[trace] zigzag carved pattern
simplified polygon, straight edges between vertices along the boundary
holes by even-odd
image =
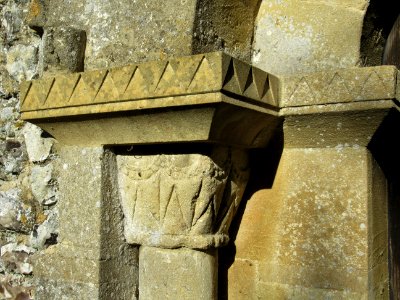
[[[220,91],[222,90],[251,99],[268,103],[272,105],[276,105],[270,90],[269,78],[267,73],[220,52],[203,54],[162,61],[156,61],[106,70],[99,70],[58,76],[29,82],[23,85],[22,95],[24,95],[21,111],[26,111],[87,105],[141,99],[194,94]]]
[[[369,68],[363,68],[345,69],[337,71],[310,74],[288,80],[285,84],[286,89],[283,94],[282,105],[298,105],[351,102],[356,101],[382,99],[389,99],[394,97],[395,87],[395,78],[392,67],[373,67]]]

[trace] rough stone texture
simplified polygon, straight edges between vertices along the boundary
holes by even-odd
[[[79,30],[69,27],[51,27],[44,30],[41,53],[41,61],[39,73],[47,76],[54,74],[78,72],[83,71],[86,42],[86,35],[85,31]]]
[[[34,28],[45,28],[62,26],[71,27],[87,32],[87,46],[85,58],[85,69],[101,68],[124,65],[131,62],[161,59],[165,57],[187,55],[222,50],[246,61],[250,61],[252,36],[255,14],[259,3],[254,0],[245,2],[237,0],[233,1],[220,0],[216,1],[200,0],[175,0],[166,2],[138,0],[134,1],[126,0],[114,2],[107,2],[95,0],[85,2],[74,0],[67,3],[61,0],[48,1],[44,0],[35,0],[31,2],[27,19],[29,24]]]
[[[7,230],[0,230],[0,246],[10,247],[28,245],[40,249],[57,242],[57,205],[42,199],[52,199],[52,187],[56,188],[56,174],[45,170],[52,169],[54,141],[35,127],[25,126],[18,118],[19,104],[18,85],[21,80],[29,80],[37,77],[43,63],[47,61],[49,70],[75,70],[83,42],[76,56],[65,58],[61,45],[68,41],[68,33],[59,45],[55,38],[53,45],[58,58],[51,54],[52,46],[41,38],[42,33],[67,28],[82,38],[81,32],[87,31],[85,69],[126,65],[130,62],[143,61],[208,51],[222,50],[249,62],[253,19],[257,13],[258,1],[129,1],[32,0],[28,11],[28,0],[0,0],[0,194],[8,196],[1,208],[12,207],[7,212],[18,216],[2,223]],[[253,62],[269,71],[283,74],[353,66],[358,60],[359,32],[367,1],[271,1],[262,1],[255,38]],[[354,118],[354,122],[336,122],[341,112],[349,111],[349,106],[344,107],[341,101],[359,102],[358,95],[371,100],[388,99],[392,97],[388,83],[392,78],[389,71],[380,79],[374,71],[355,94],[343,73],[329,73],[316,94],[313,86],[315,77],[306,77],[304,82],[294,82],[293,89],[285,105],[316,106],[296,108],[284,108],[280,113],[288,118],[285,125],[287,144],[299,148],[312,144],[313,150],[288,149],[284,151],[298,151],[303,162],[292,160],[286,162],[286,169],[295,168],[298,173],[308,170],[308,160],[320,159],[314,167],[316,180],[312,182],[301,177],[293,184],[308,183],[324,197],[325,187],[333,190],[331,179],[345,172],[341,166],[321,168],[332,158],[335,162],[337,152],[364,153],[360,161],[349,160],[348,166],[364,164],[368,155],[361,151],[371,138],[365,132],[373,132],[385,112],[370,121],[371,114],[347,114],[345,121]],[[81,234],[82,227],[74,221],[77,213],[92,220],[100,215],[95,212],[93,200],[86,207],[77,200],[86,201],[87,191],[81,186],[73,193],[77,209],[72,212],[64,212],[65,234],[72,242],[53,247],[44,254],[39,254],[38,270],[33,269],[33,274],[44,274],[49,270],[53,277],[42,276],[37,284],[43,299],[83,299],[124,297],[128,299],[136,295],[137,288],[127,283],[118,287],[110,279],[122,275],[132,279],[129,275],[137,271],[137,253],[126,246],[118,248],[123,243],[111,242],[110,236],[122,238],[122,229],[115,235],[112,228],[93,222],[83,223],[90,229]],[[335,268],[330,279],[318,273],[324,266],[314,272],[312,261],[320,256],[319,248],[315,246],[307,266],[302,266],[303,260],[296,260],[288,239],[297,238],[297,231],[290,229],[279,249],[287,249],[296,269],[300,264],[302,277],[297,276],[296,270],[277,267],[265,269],[263,264],[239,257],[233,268],[238,289],[245,293],[239,299],[257,296],[264,299],[283,298],[358,298],[360,291],[336,290],[330,287],[342,283],[351,270],[345,269],[342,276]],[[370,215],[368,221],[369,248],[373,263],[367,271],[370,275],[370,298],[386,297],[387,287],[384,277],[386,240],[383,222],[371,222],[384,218],[384,204],[372,210],[376,215]],[[0,259],[0,298],[33,297],[32,276],[19,273],[30,273],[30,267],[25,265],[31,258],[16,251],[8,251]],[[251,99],[255,98],[244,93],[262,95],[258,82],[235,71],[243,66],[233,62],[228,83],[234,83],[233,93]],[[92,245],[113,245],[102,253],[121,253],[122,260],[100,257],[98,249],[79,249],[79,243]],[[389,108],[389,101],[377,101],[368,103],[352,103],[352,109],[384,110]],[[369,182],[371,199],[382,198],[384,182],[375,179]],[[331,108],[338,114],[322,121],[325,116],[312,123],[313,133],[307,127],[313,112],[325,112]],[[327,248],[327,259],[316,259],[317,267],[320,262],[348,263],[346,259],[340,260],[335,255],[348,252],[340,248],[334,254]],[[179,126],[194,133],[204,114],[187,114],[185,124],[193,123],[192,127]],[[363,120],[360,132],[364,137],[360,143],[346,128],[354,129],[359,117]],[[268,200],[261,191],[256,207],[268,204],[267,211],[282,202]],[[276,272],[278,278],[298,280],[294,285],[263,281]],[[241,137],[247,129],[240,120],[235,128],[232,122],[224,123]],[[108,197],[96,197],[105,211],[109,211],[110,198],[117,199],[117,194]],[[328,232],[321,240],[334,249],[339,244]],[[288,215],[309,220],[307,216],[290,212],[278,219],[291,225]],[[292,210],[299,201],[277,191],[272,197],[293,201]],[[285,206],[273,215],[268,215],[267,231],[274,217],[287,211],[289,207]],[[335,215],[329,211],[325,214],[315,213],[311,215],[318,221]],[[358,228],[352,231],[345,228],[336,235],[347,237],[359,232]],[[90,188],[93,178],[98,189],[98,176],[83,176]],[[172,131],[160,121],[159,136]],[[67,168],[83,149],[74,149]],[[343,246],[365,244],[365,240],[352,240]],[[324,129],[339,131],[325,140]],[[100,130],[113,127],[115,119],[110,119]],[[357,183],[362,177],[357,173],[347,182]],[[165,74],[171,78],[176,69],[170,65]],[[315,232],[329,231],[324,221]],[[65,281],[57,280],[61,270],[65,270]],[[338,147],[321,153],[320,146]],[[37,32],[30,30],[24,23],[26,15],[29,23]],[[278,174],[277,181],[284,185],[287,179]],[[75,272],[86,268],[105,272]],[[126,132],[146,136],[147,132],[133,132],[130,127]],[[231,110],[223,110],[222,116],[233,115]],[[87,91],[93,92],[90,82],[85,82]],[[182,98],[170,99],[169,102],[181,103]],[[341,184],[345,196],[350,187]],[[336,198],[328,206],[338,208]],[[257,280],[240,281],[246,275]],[[92,112],[105,112],[93,105]],[[339,144],[336,139],[344,132],[344,138]],[[344,285],[351,285],[359,279],[346,281]],[[167,81],[162,83],[174,87],[180,86]],[[142,118],[142,124],[149,124],[147,116]],[[90,228],[95,230],[94,239],[92,243]],[[254,240],[256,244],[264,239],[257,236]],[[326,105],[321,97],[336,106]],[[308,202],[302,211],[310,211]],[[78,241],[72,241],[76,229]],[[80,123],[75,130],[86,128]],[[331,177],[323,178],[323,170]],[[364,184],[359,193],[366,193]],[[50,105],[51,101],[46,101],[40,105]],[[81,159],[80,164],[85,167],[86,161]],[[144,103],[136,100],[138,108]],[[364,269],[359,275],[365,279]],[[121,216],[121,211],[110,215]],[[213,81],[204,76],[203,81]],[[220,137],[228,131],[221,130]],[[302,120],[299,114],[307,114]],[[197,98],[195,104],[203,103]],[[32,176],[32,169],[38,176]]]
[[[272,188],[258,191],[248,202],[235,243],[236,247],[235,261],[229,272],[229,299],[242,299],[247,296],[252,299],[308,299],[313,298],[366,299],[369,292],[375,294],[377,290],[374,285],[380,286],[382,293],[378,298],[385,299],[388,292],[387,277],[387,270],[378,270],[374,265],[387,266],[387,246],[383,246],[387,238],[387,218],[385,210],[386,191],[381,172],[365,148],[344,147],[340,149],[287,149],[283,152]],[[373,270],[377,270],[376,277],[368,277]],[[244,271],[249,277],[243,276]]]
[[[125,236],[128,243],[165,248],[172,248],[185,247],[199,249],[205,249],[222,246],[229,240],[228,232],[230,224],[237,210],[247,183],[249,170],[246,152],[222,147],[215,147],[211,154],[175,154],[118,156],[119,186],[125,218]]]
[[[56,241],[59,233],[58,230],[59,226],[58,221],[58,210],[53,208],[52,210],[48,210],[43,213],[41,217],[45,220],[41,223],[36,225],[33,229],[30,236],[30,240],[29,244],[33,247],[37,249],[44,249],[46,246],[54,244]]]
[[[35,28],[41,28],[45,26],[46,24],[47,16],[47,12],[49,4],[49,1],[45,0],[32,0],[30,3],[28,13],[26,17],[26,21],[29,26]]]
[[[57,238],[57,228],[47,225],[47,215],[53,215],[53,206],[45,206],[35,201],[31,187],[31,183],[35,184],[35,176],[31,175],[31,170],[45,165],[51,167],[54,156],[51,151],[52,140],[41,136],[43,131],[32,125],[25,125],[19,118],[19,83],[24,80],[29,80],[38,77],[39,50],[41,42],[40,36],[26,25],[24,20],[27,12],[29,3],[25,0],[0,1],[0,196],[0,245],[2,252],[0,259],[0,299],[30,299],[34,297],[33,278],[34,270],[31,263],[31,257],[34,251],[42,249],[50,244],[55,243]],[[40,243],[33,244],[29,237],[34,234],[34,229],[39,227],[47,232]],[[56,188],[57,180],[52,176],[52,185]]]
[[[29,230],[31,226],[33,216],[32,213],[32,208],[25,204],[25,206],[21,198],[21,189],[13,188],[4,192],[0,191],[0,229],[7,229],[19,232],[24,232]]]
[[[135,298],[137,291],[137,249],[126,244],[123,239],[122,214],[118,201],[116,177],[116,165],[115,156],[109,152],[104,153],[102,148],[61,147],[58,151],[60,158],[57,165],[57,169],[60,175],[59,180],[60,197],[59,206],[60,215],[59,244],[48,248],[43,252],[38,253],[35,259],[34,269],[38,287],[36,293],[37,299],[61,299],[66,296],[70,299],[109,299],[130,299]]]
[[[252,61],[254,65],[274,74],[289,74],[310,72],[355,66],[359,62],[360,50],[360,39],[364,15],[368,4],[367,0],[351,1],[336,0],[332,1],[284,1],[264,0],[261,4],[255,23],[255,32]]]
[[[139,276],[140,286],[139,291],[140,299],[183,299],[187,300],[194,299],[202,299],[206,300],[217,299],[217,269],[218,261],[215,249],[205,252],[183,248],[179,249],[164,249],[140,246],[139,265]]]
[[[6,67],[8,72],[10,76],[18,82],[20,82],[25,79],[29,80],[37,75],[38,53],[38,45],[26,45],[19,45],[12,46],[7,52],[7,63]]]
[[[363,147],[367,146],[375,132],[391,108],[395,105],[392,99],[396,98],[397,72],[392,66],[382,67],[351,69],[335,71],[319,72],[314,74],[290,76],[281,79],[281,107],[280,114],[285,116],[284,126],[285,136],[285,146],[296,148],[319,148],[323,147],[340,149],[347,146],[358,147]]]
[[[54,205],[57,201],[57,190],[54,184],[53,179],[54,178],[53,173],[53,164],[49,164],[44,166],[35,166],[32,168],[31,179],[31,185],[32,193],[34,197],[40,204],[47,205]]]
[[[54,144],[54,140],[50,138],[45,139],[41,138],[43,131],[38,127],[29,123],[26,123],[23,132],[25,140],[27,154],[30,161],[33,162],[43,162],[48,159],[53,145]]]
[[[389,291],[387,244],[388,240],[387,189],[385,177],[367,148],[373,136],[394,105],[396,74],[393,69],[383,68],[392,75],[381,77],[370,69],[361,69],[358,77],[374,82],[365,94],[360,87],[368,85],[363,83],[354,86],[352,96],[341,95],[343,89],[331,82],[340,74],[344,77],[348,74],[356,75],[352,70],[295,76],[294,82],[282,80],[282,95],[287,95],[280,101],[283,107],[280,112],[286,118],[283,125],[284,149],[271,188],[258,191],[248,202],[237,236],[235,261],[228,274],[228,292],[230,299],[241,299],[245,296],[264,299],[343,298],[357,299],[372,298],[387,299]],[[241,269],[249,274],[250,282],[241,282]],[[308,93],[296,92],[308,86]],[[238,289],[230,283],[239,280]],[[348,87],[352,82],[343,81]],[[318,95],[315,99],[309,97],[313,94]],[[323,105],[321,98],[326,100]]]
[[[138,0],[134,1],[126,0],[114,2],[107,2],[96,0],[84,2],[76,0],[67,3],[61,0],[49,1],[43,1],[35,0],[31,8],[32,26],[42,25],[43,27],[62,26],[72,26],[87,32],[87,46],[85,64],[85,68],[90,69],[124,65],[130,62],[153,60],[168,57],[194,54],[219,50],[223,50],[241,59],[250,60],[251,45],[255,11],[257,7],[257,1],[232,1],[220,0],[216,1],[198,0],[175,0],[166,2]]]
[[[256,0],[243,1],[233,0],[229,1],[223,0],[197,0],[196,14],[193,32],[193,40],[192,45],[194,53],[202,53],[211,52],[217,50],[222,50],[231,55],[247,62],[251,61],[251,45],[253,41],[254,20],[258,9],[258,5],[260,1]]]

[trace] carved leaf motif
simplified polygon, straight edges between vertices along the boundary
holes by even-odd
[[[178,198],[183,218],[188,229],[191,227],[198,195],[199,195],[202,184],[201,183],[202,181],[200,177],[196,178],[185,179],[179,180],[176,185],[176,191]]]

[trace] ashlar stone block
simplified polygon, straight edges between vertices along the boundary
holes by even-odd
[[[139,255],[139,280],[140,284],[139,291],[140,299],[182,299],[186,300],[197,299],[202,300],[217,299],[217,286],[218,288],[217,273],[218,258],[216,249],[211,249],[207,251],[194,251],[190,249],[183,248],[177,249],[165,249],[149,247],[141,247]]]

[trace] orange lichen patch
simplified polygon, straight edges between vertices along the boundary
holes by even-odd
[[[36,218],[36,222],[37,224],[41,224],[47,219],[47,215],[43,214],[44,213],[39,213]]]
[[[27,225],[28,225],[28,221],[29,223],[28,219],[25,214],[22,214],[20,218],[22,218],[20,220],[22,224]]]
[[[39,15],[41,12],[41,6],[38,0],[32,0],[31,3],[28,15],[29,18],[33,18],[39,16]]]

